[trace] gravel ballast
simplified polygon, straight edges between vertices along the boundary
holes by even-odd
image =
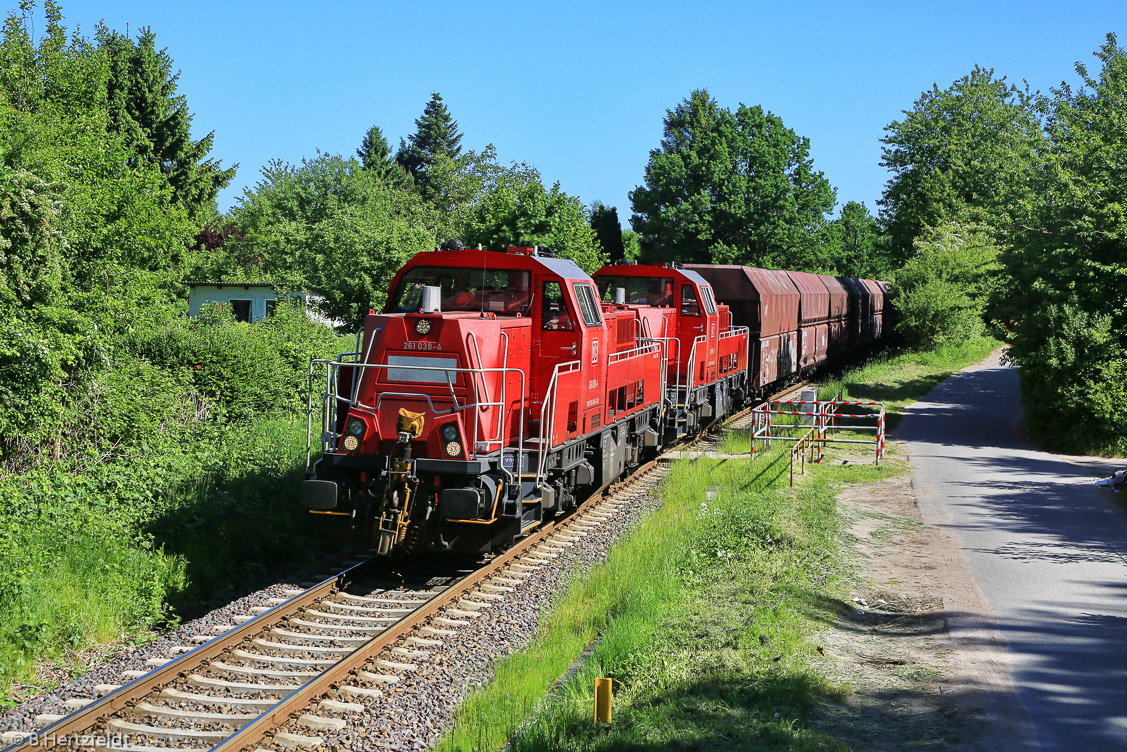
[[[558,556],[542,563],[509,593],[482,610],[483,616],[464,626],[451,628],[454,634],[434,638],[442,644],[420,648],[426,652],[410,659],[415,670],[397,670],[398,682],[369,685],[382,691],[382,697],[364,699],[362,712],[318,709],[317,716],[344,718],[349,724],[344,730],[313,730],[291,723],[284,731],[324,739],[318,750],[424,750],[437,742],[453,722],[458,705],[476,687],[490,680],[498,660],[526,647],[538,634],[542,621],[569,583],[606,559],[610,548],[662,502],[658,491],[666,473],[662,463],[641,477],[611,494],[610,500],[628,502],[570,546],[558,550]],[[254,607],[271,606],[270,599],[284,598],[313,572],[328,571],[325,566],[305,570],[305,576],[269,586],[188,623],[148,645],[119,653],[80,677],[0,715],[0,731],[31,731],[34,717],[42,713],[66,714],[74,710],[63,705],[66,699],[99,697],[95,684],[125,685],[130,681],[122,672],[152,670],[146,659],[171,659],[173,646],[197,646],[189,638],[203,634],[214,636],[237,622],[236,617],[255,614]],[[332,692],[326,698],[356,703],[357,699]]]

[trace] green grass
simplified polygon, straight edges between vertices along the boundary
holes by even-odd
[[[458,713],[456,726],[437,747],[443,750],[497,750],[508,742],[514,752],[706,749],[830,750],[846,748],[811,726],[807,715],[820,701],[849,691],[826,681],[816,668],[820,658],[810,636],[836,620],[847,606],[848,563],[842,551],[843,523],[835,498],[842,484],[872,482],[908,471],[909,465],[894,452],[876,467],[867,449],[839,446],[829,450],[829,459],[849,458],[848,465],[809,465],[793,490],[787,486],[789,446],[776,446],[755,460],[682,460],[674,465],[661,491],[665,502],[611,551],[607,561],[573,582],[545,620],[541,633],[528,648],[497,663],[495,678],[468,698]],[[935,353],[898,353],[839,379],[849,398],[886,401],[893,416],[951,373],[984,357],[999,344],[986,339]],[[592,723],[594,678],[615,679],[614,724],[596,729]],[[720,452],[747,452],[748,432],[731,432]],[[559,681],[578,656],[597,639],[593,652],[570,678]],[[709,486],[718,493],[706,503]]]
[[[716,748],[834,749],[837,745],[805,723],[805,716],[819,698],[843,691],[824,681],[815,669],[816,650],[806,637],[836,616],[844,595],[845,574],[839,553],[840,524],[834,497],[840,483],[879,479],[905,470],[903,464],[808,467],[808,474],[795,489],[785,488],[786,450],[776,449],[753,464],[745,460],[678,462],[663,487],[664,504],[612,551],[608,561],[571,585],[549,618],[545,630],[528,649],[499,663],[495,679],[465,702],[453,732],[438,747],[447,750],[494,750],[511,740],[513,751]],[[604,675],[615,680],[615,723],[596,730],[591,722],[594,678]],[[577,674],[544,703],[540,699],[596,635],[602,639]],[[709,485],[719,491],[712,501],[704,502]]]
[[[80,673],[91,652],[151,638],[155,633],[176,625],[180,619],[226,602],[265,574],[267,567],[306,555],[311,549],[296,497],[304,467],[305,420],[296,416],[266,417],[253,423],[205,431],[190,444],[159,445],[121,461],[93,465],[81,475],[68,468],[41,468],[33,473],[0,479],[0,684],[4,689],[0,706],[41,691],[59,677]]]

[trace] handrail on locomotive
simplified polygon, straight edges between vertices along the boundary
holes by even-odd
[[[450,388],[451,408],[442,410],[434,405],[434,396],[419,392],[381,392],[374,406],[366,404],[354,396],[342,397],[335,389],[340,368],[370,369],[391,369],[401,367],[394,364],[322,359],[312,359],[309,373],[310,389],[307,404],[309,430],[307,432],[307,469],[312,469],[312,418],[315,411],[312,400],[317,367],[326,367],[326,386],[322,396],[322,452],[330,451],[343,435],[338,429],[339,403],[344,402],[350,410],[354,408],[367,412],[378,419],[382,401],[386,398],[425,400],[433,415],[447,415],[483,407],[505,407],[505,380],[503,377],[499,403],[478,399],[477,376],[489,373],[516,374],[519,378],[523,394],[525,374],[519,369],[506,367],[470,368],[439,366],[412,366],[417,371],[443,373]],[[500,467],[508,482],[513,482],[513,476],[504,465],[504,456],[507,446],[504,440],[507,414],[502,410],[496,438],[483,438],[479,436],[480,423],[474,410],[474,434],[467,450],[473,460],[481,454],[492,455],[492,450],[479,451],[481,446],[499,444]],[[475,401],[460,405],[449,375],[461,373],[474,376],[470,381],[474,389]],[[523,467],[524,448],[521,442],[510,448],[516,453],[515,470]],[[524,413],[521,409],[517,436],[523,436]],[[354,395],[359,379],[353,379]]]

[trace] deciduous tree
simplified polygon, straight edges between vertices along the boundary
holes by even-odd
[[[872,278],[885,278],[892,272],[890,260],[885,256],[879,225],[864,203],[850,201],[842,206],[839,216],[832,222],[831,233],[836,244],[834,271],[845,276]]]
[[[1005,234],[1026,211],[1031,199],[1030,180],[1044,146],[1034,95],[995,76],[993,71],[976,66],[972,72],[941,91],[936,84],[922,95],[901,119],[885,127],[881,164],[892,173],[880,202],[882,220],[896,265],[911,254],[913,242],[925,226],[935,226],[947,220],[979,221]]]
[[[723,108],[704,90],[697,90],[666,114],[663,141],[650,154],[643,184],[630,193],[634,213],[630,222],[641,237],[643,257],[699,262],[745,263],[762,266],[814,269],[826,266],[824,232],[836,193],[822,173],[815,170],[809,155],[809,141],[785,126],[779,117],[758,107],[740,106],[734,113]]]
[[[435,247],[435,237],[427,228],[428,215],[415,193],[396,190],[355,160],[321,153],[297,166],[275,160],[262,170],[262,179],[242,196],[231,214],[246,236],[241,242],[245,252],[263,259],[261,274],[292,287],[316,287],[325,296],[324,313],[356,327],[369,307],[381,307],[392,276],[415,253]]]
[[[1075,66],[1082,83],[1079,89],[1063,84],[1041,100],[1049,143],[1033,189],[1037,198],[1031,219],[1016,239],[1016,247],[1002,256],[1010,280],[1002,297],[1001,308],[1015,324],[1011,353],[1019,364],[1031,433],[1055,446],[1127,452],[1127,178],[1127,54],[1112,34],[1095,54],[1101,69],[1094,74],[1080,62]]]
[[[991,293],[997,283],[999,265],[997,261],[999,250],[988,230],[981,226],[953,223],[947,223],[935,228],[926,228],[916,241],[914,254],[897,273],[893,291],[899,329],[909,343],[926,348],[933,348],[946,343],[981,336],[984,331],[984,312]]]
[[[509,246],[540,246],[549,248],[562,257],[571,259],[587,272],[592,273],[605,264],[606,258],[589,223],[585,208],[580,200],[565,193],[557,182],[550,190],[545,188],[537,171],[529,166],[515,164],[510,168],[499,171],[476,203],[471,220],[464,233],[464,237],[470,246],[479,244],[486,249],[501,250]]]

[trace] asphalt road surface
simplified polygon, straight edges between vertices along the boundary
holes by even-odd
[[[1123,462],[1061,456],[1039,451],[1019,436],[1020,409],[1017,370],[999,365],[997,355],[946,380],[908,411],[897,433],[907,446],[915,471],[914,484],[925,521],[951,528],[960,538],[973,578],[990,605],[994,626],[1006,641],[1018,700],[1027,712],[1038,749],[1127,751],[1127,498],[1092,483],[1124,466]]]

